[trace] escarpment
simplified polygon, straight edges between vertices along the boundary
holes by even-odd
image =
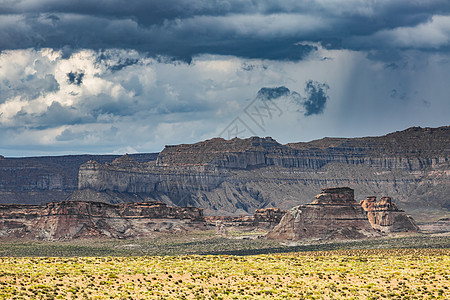
[[[0,159],[0,203],[38,204],[56,201],[62,201],[72,193],[78,189],[78,176],[80,165],[90,160],[94,160],[101,164],[112,161],[121,156],[115,155],[66,155],[64,156],[54,156],[11,158],[6,158]],[[146,162],[156,159],[157,154],[153,153],[147,154],[137,154],[129,155],[139,162]]]
[[[20,238],[44,240],[68,240],[76,238],[96,238],[100,237],[123,238],[150,237],[159,232],[168,232],[173,233],[204,228],[204,222],[202,209],[185,207],[171,207],[159,202],[124,203],[115,205],[101,202],[77,201],[63,201],[39,205],[4,204],[0,205],[0,238]]]
[[[326,186],[352,186],[357,191],[355,196],[360,199],[369,194],[389,195],[401,202],[402,206],[419,219],[424,208],[441,213],[440,217],[446,217],[450,206],[447,196],[450,192],[450,127],[432,128],[420,128],[416,127],[379,137],[357,138],[327,138],[306,143],[280,144],[270,137],[226,140],[217,138],[189,145],[166,146],[154,162],[140,163],[127,156],[110,163],[103,164],[91,161],[80,166],[78,185],[80,191],[89,190],[100,193],[117,193],[122,195],[125,202],[133,199],[162,201],[171,205],[203,207],[206,215],[239,215],[252,213],[257,209],[274,207],[286,210],[307,202],[315,195],[315,191]]]

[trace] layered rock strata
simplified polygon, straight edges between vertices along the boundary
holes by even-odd
[[[288,211],[277,226],[267,234],[266,238],[273,239],[297,241],[306,239],[313,240],[349,240],[376,237],[380,235],[377,231],[373,229],[362,208],[354,199],[354,191],[347,187],[339,187],[337,188],[324,188],[312,203],[295,207]]]
[[[370,196],[360,202],[360,204],[366,213],[369,221],[372,227],[377,230],[388,233],[391,232],[395,232],[418,231],[419,229],[414,220],[403,211],[399,209],[392,201],[391,197],[383,197],[377,202],[375,196]]]
[[[421,128],[417,127],[379,137],[350,139],[340,138],[327,138],[313,142],[282,145],[271,138],[225,139],[217,138],[190,145],[167,146],[158,156],[157,160],[146,163],[138,163],[130,157],[124,157],[112,163],[103,164],[91,161],[80,166],[78,185],[80,190],[90,189],[95,192],[115,192],[124,194],[124,201],[130,201],[133,197],[137,199],[162,201],[170,205],[203,207],[206,215],[240,215],[252,213],[256,209],[274,207],[286,210],[309,201],[317,190],[325,186],[353,186],[357,191],[357,199],[369,194],[388,194],[397,199],[407,199],[402,204],[411,214],[420,213],[423,206],[441,213],[443,218],[450,207],[446,197],[450,192],[450,127],[432,128]]]
[[[450,192],[450,126],[436,128],[422,128],[416,127],[378,137],[354,138],[326,138],[306,143],[295,143],[282,145],[270,138],[257,138],[224,140],[218,138],[190,145],[167,146],[156,158],[156,154],[133,154],[112,162],[117,156],[89,155],[0,159],[0,203],[38,204],[68,199],[78,201],[99,201],[111,203],[153,201],[162,201],[169,205],[203,207],[206,215],[242,215],[254,213],[255,209],[274,207],[286,210],[298,205],[308,203],[320,189],[326,186],[352,186],[356,191],[356,199],[363,199],[367,195],[390,195],[419,222],[429,222],[450,217],[448,196]]]
[[[108,237],[115,238],[125,238],[148,237],[153,235],[157,232],[180,232],[195,229],[204,229],[203,209],[186,207],[171,207],[159,202],[130,203],[113,205],[108,203],[83,201],[79,202],[71,201],[63,201],[39,205],[0,204],[0,238],[24,238],[44,240],[67,240],[77,238]]]

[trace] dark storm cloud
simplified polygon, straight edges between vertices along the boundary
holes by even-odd
[[[329,98],[327,94],[329,87],[326,83],[320,83],[316,81],[310,80],[305,83],[305,89],[304,87],[305,96],[301,96],[299,93],[290,90],[284,86],[269,88],[271,87],[264,87],[259,90],[257,94],[257,98],[264,100],[276,100],[285,97],[289,98],[289,100],[297,106],[301,108],[296,111],[301,112],[306,116],[309,116],[323,113],[326,103]]]
[[[70,84],[74,84],[79,85],[81,84],[84,76],[84,73],[80,72],[69,72],[68,74],[67,72],[68,81]]]
[[[292,93],[290,91],[287,87],[283,86],[279,86],[281,87],[271,88],[263,87],[258,91],[257,96],[259,98],[270,100],[271,100],[284,96],[288,96]]]
[[[22,1],[9,1],[0,5],[0,49],[11,49],[35,47],[70,48],[74,49],[133,48],[153,56],[160,55],[190,60],[192,56],[204,53],[231,55],[252,58],[261,58],[277,60],[300,60],[315,48],[297,43],[304,41],[316,41],[329,48],[374,49],[415,47],[415,42],[397,45],[385,38],[396,28],[417,26],[433,20],[434,15],[450,15],[450,2],[446,0],[413,2],[404,0],[372,2],[350,1],[325,2],[313,1],[262,1],[178,0],[134,1],[127,0],[99,1],[75,1],[26,0]],[[446,44],[437,43],[435,49],[445,49]]]
[[[323,113],[326,103],[328,99],[327,91],[330,87],[324,83],[319,83],[315,81],[309,80],[311,81],[306,82],[305,93],[306,93],[306,97],[303,103],[305,110],[304,116],[308,116]]]

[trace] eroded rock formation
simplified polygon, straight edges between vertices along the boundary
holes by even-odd
[[[366,212],[369,221],[373,228],[382,232],[395,232],[418,231],[418,227],[413,219],[402,210],[399,209],[392,201],[391,197],[383,197],[377,202],[375,196],[370,196],[363,200],[359,203]]]
[[[374,230],[369,222],[363,209],[354,199],[354,191],[347,187],[340,187],[336,188],[324,188],[312,203],[295,207],[288,211],[277,226],[267,234],[266,238],[273,239],[297,241],[307,239],[319,240],[342,239],[359,239],[379,236],[381,234]]]
[[[101,202],[77,201],[63,201],[40,205],[0,204],[0,238],[24,238],[46,240],[65,240],[77,238],[107,237],[118,238],[125,238],[148,237],[153,235],[157,232],[180,232],[204,227],[203,210],[199,208],[177,207],[171,207],[161,202],[125,203],[115,205]]]

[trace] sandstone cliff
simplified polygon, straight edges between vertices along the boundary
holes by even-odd
[[[359,203],[366,212],[368,220],[373,228],[382,232],[395,232],[418,231],[419,229],[414,220],[410,217],[402,210],[398,209],[396,205],[392,203],[392,199],[389,197],[383,197],[377,202],[375,196],[370,196],[363,200]]]
[[[148,237],[153,235],[157,232],[180,232],[204,227],[202,208],[171,207],[159,202],[131,203],[114,205],[100,202],[87,202],[64,201],[50,203],[43,205],[32,205],[6,204],[0,205],[0,238],[23,238],[45,240],[66,240],[76,238],[106,237],[119,238],[125,238]]]
[[[309,204],[297,206],[288,211],[284,216],[279,224],[265,236],[270,239],[288,240],[297,241],[307,239],[321,240],[340,239],[359,239],[379,236],[380,234],[372,228],[362,208],[354,199],[354,191],[346,186],[341,188],[326,188],[322,189],[322,193],[316,196],[316,200]]]
[[[191,145],[167,146],[158,156],[157,160],[146,163],[139,163],[126,156],[112,163],[104,164],[91,161],[80,166],[78,185],[80,190],[89,189],[98,192],[117,192],[127,196],[123,199],[151,199],[165,202],[171,205],[203,207],[206,215],[236,215],[252,213],[259,208],[276,207],[285,210],[307,202],[315,195],[315,191],[326,186],[351,186],[357,190],[356,198],[361,199],[368,194],[388,194],[398,201],[411,214],[421,220],[422,211],[432,209],[443,217],[448,216],[450,187],[450,126],[438,128],[413,128],[379,137],[349,139],[341,138],[327,138],[313,142],[282,145],[271,138],[225,139],[217,138]]]

